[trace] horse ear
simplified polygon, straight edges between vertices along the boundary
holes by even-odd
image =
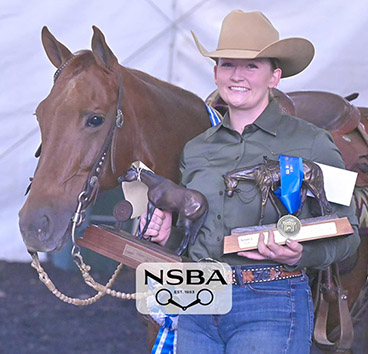
[[[51,33],[45,25],[42,29],[42,35],[41,35],[43,46],[48,57],[52,64],[57,68],[58,68],[70,58],[73,56],[70,50],[57,40]]]
[[[93,25],[93,29],[92,46],[92,50],[98,63],[104,66],[110,70],[114,67],[114,65],[118,64],[118,61],[114,54],[111,50],[106,43],[105,38],[103,34],[99,28]]]

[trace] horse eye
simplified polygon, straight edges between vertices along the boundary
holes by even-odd
[[[89,117],[86,123],[87,126],[92,127],[96,127],[100,125],[104,122],[104,118],[97,116],[91,116],[93,117]]]

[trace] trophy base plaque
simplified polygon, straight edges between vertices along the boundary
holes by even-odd
[[[91,225],[87,227],[83,237],[77,240],[77,244],[109,258],[133,268],[137,268],[141,263],[148,262],[185,262],[190,261],[188,258],[180,256],[169,250],[155,243],[143,240],[140,240],[128,233],[123,231],[117,231],[113,228],[105,225]]]
[[[260,233],[264,233],[265,237],[265,242],[267,245],[268,231],[273,230],[276,244],[284,245],[286,241],[289,238],[296,241],[301,242],[325,238],[341,236],[353,233],[353,230],[347,218],[338,218],[334,216],[325,216],[327,217],[322,217],[300,220],[301,226],[298,232],[287,237],[283,236],[277,228],[276,224],[232,229],[232,235],[224,237],[224,254],[228,254],[242,251],[246,251],[256,249]]]

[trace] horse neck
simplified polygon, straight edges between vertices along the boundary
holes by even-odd
[[[122,173],[128,169],[131,162],[138,160],[142,161],[158,174],[178,182],[179,178],[179,162],[181,152],[186,142],[209,127],[210,123],[204,102],[193,94],[168,83],[159,80],[139,71],[121,67],[124,89],[122,106],[125,118],[125,123],[119,134],[118,150],[123,152],[118,155],[119,161],[118,165]]]
[[[237,173],[236,172],[236,177],[242,180],[255,180],[257,176],[260,172],[261,166],[259,165],[255,165],[245,169],[243,168],[239,169]]]
[[[162,182],[164,179],[164,178],[147,170],[142,169],[139,173],[138,175],[141,181],[149,187],[151,187],[150,188],[155,186]]]

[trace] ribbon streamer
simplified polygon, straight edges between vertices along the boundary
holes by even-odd
[[[219,117],[219,113],[214,110],[211,106],[207,105],[206,106],[209,116],[211,122],[211,126],[215,126],[219,124],[222,120],[222,119],[223,118]]]
[[[281,186],[274,192],[284,205],[289,213],[292,214],[298,210],[299,210],[301,203],[301,193],[300,191],[304,175],[303,170],[303,165],[302,158],[289,156],[285,155],[279,155],[280,166]]]
[[[173,322],[170,316],[166,316],[164,320],[164,324],[162,324],[151,352],[151,354],[176,354],[176,343],[177,331],[173,327]]]

